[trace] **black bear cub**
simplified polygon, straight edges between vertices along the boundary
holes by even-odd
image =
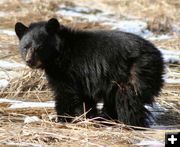
[[[84,106],[87,112],[87,118],[100,117],[120,121],[130,125],[141,126],[148,126],[148,118],[149,112],[144,106],[147,104],[152,104],[154,97],[158,95],[163,84],[162,73],[163,75],[163,61],[160,51],[156,49],[156,47],[148,41],[136,35],[119,31],[77,30],[67,27],[59,23],[57,19],[53,18],[49,20],[40,22],[31,23],[28,27],[18,21],[15,26],[15,31],[20,41],[20,50],[22,57],[29,67],[43,69],[45,72],[50,86],[54,92],[57,112],[59,121],[70,121],[72,120],[61,116],[81,116],[84,112]]]

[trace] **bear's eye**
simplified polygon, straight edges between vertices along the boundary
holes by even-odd
[[[23,47],[22,49],[23,51],[27,51],[29,49],[27,47]]]
[[[27,49],[31,48],[31,44],[28,44],[24,46],[23,49],[24,50],[29,50]]]

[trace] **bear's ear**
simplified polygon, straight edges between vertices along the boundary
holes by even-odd
[[[16,35],[17,35],[20,40],[22,37],[28,29],[28,27],[27,27],[23,24],[21,22],[17,22],[15,25],[15,29]]]
[[[55,18],[51,18],[47,23],[45,27],[46,27],[46,29],[49,33],[53,33],[57,32],[60,26],[60,25],[57,19]]]

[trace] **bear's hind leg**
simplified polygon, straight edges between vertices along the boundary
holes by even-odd
[[[119,84],[115,82],[116,86],[116,92],[115,99],[116,109],[118,117],[118,120],[125,123],[126,124],[136,126],[147,127],[148,125],[147,120],[148,122],[148,115],[150,114],[148,110],[144,107],[144,105],[140,100],[139,96],[132,86],[128,84],[127,85],[123,84]]]

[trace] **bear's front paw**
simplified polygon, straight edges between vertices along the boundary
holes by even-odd
[[[64,123],[71,122],[72,120],[72,118],[67,117],[69,116],[65,117],[67,116],[61,116],[63,117],[58,116],[57,121],[57,122]]]

